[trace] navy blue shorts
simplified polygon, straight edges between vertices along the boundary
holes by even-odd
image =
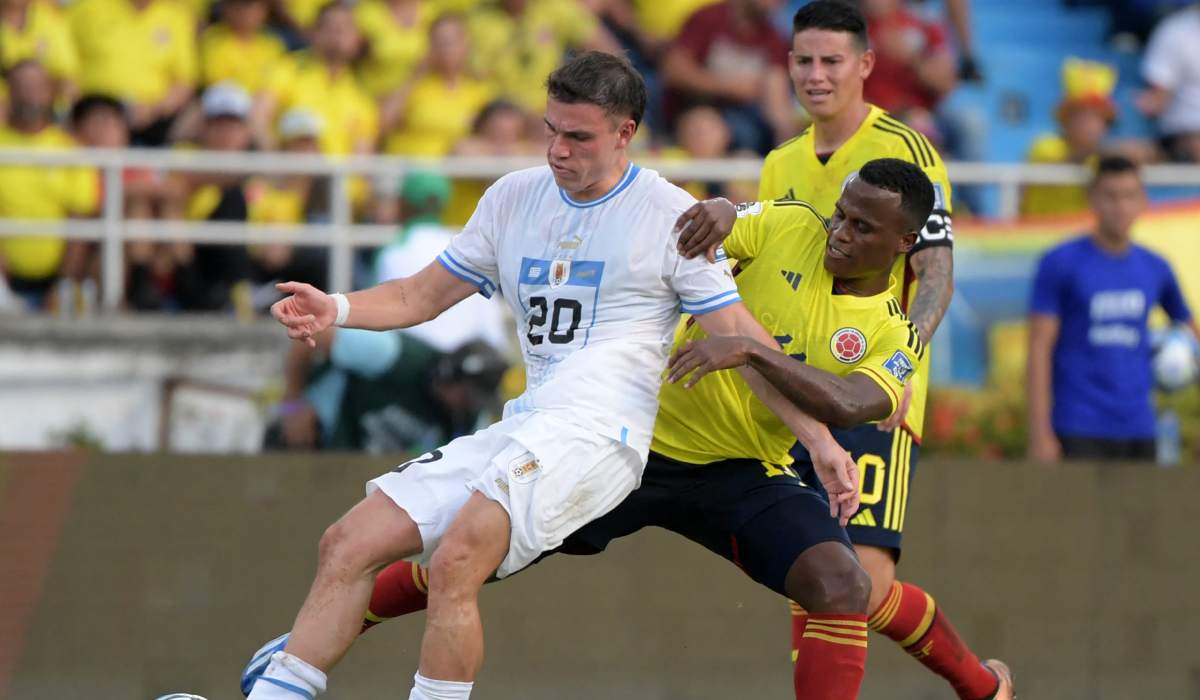
[[[834,540],[850,547],[846,532],[830,514],[826,497],[800,480],[793,469],[746,458],[699,465],[678,462],[651,452],[640,487],[611,512],[575,531],[557,551],[569,554],[595,554],[604,550],[611,541],[652,525],[682,535],[739,566],[749,577],[783,596],[787,572],[800,554],[816,544]]]
[[[919,447],[907,431],[899,429],[890,433],[879,431],[873,423],[843,430],[832,430],[833,435],[842,447],[849,451],[859,467],[861,486],[861,507],[846,529],[853,544],[876,546],[892,550],[897,561],[900,557],[902,536],[910,487],[917,462]],[[810,457],[804,447],[797,443],[792,452],[796,460],[795,467],[805,481],[824,493],[814,473]]]

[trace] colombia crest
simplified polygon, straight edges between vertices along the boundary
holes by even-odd
[[[863,333],[854,327],[844,327],[833,334],[830,343],[830,349],[835,358],[839,361],[846,364],[852,364],[857,362],[865,356],[867,348],[867,342]]]

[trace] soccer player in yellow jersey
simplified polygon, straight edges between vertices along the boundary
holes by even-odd
[[[943,163],[926,138],[862,99],[863,82],[873,69],[874,55],[868,47],[866,21],[854,4],[829,0],[816,0],[796,12],[789,69],[797,96],[814,121],[809,129],[769,153],[764,164],[758,193],[761,200],[802,196],[823,216],[834,215],[834,204],[848,180],[868,161],[882,157],[900,158],[919,166],[934,184],[935,207],[912,249],[898,258],[892,270],[891,291],[916,327],[922,341],[928,345],[948,305],[952,292],[950,188]],[[909,489],[919,447],[924,416],[929,360],[928,352],[921,358],[911,383],[912,403],[899,427],[894,419],[883,423],[886,433],[869,424],[835,432],[835,436],[857,461],[861,477],[862,508],[847,528],[862,563],[872,577],[871,628],[894,640],[926,667],[947,679],[961,699],[1012,697],[1008,669],[996,660],[983,665],[960,638],[932,597],[918,586],[895,580]],[[695,242],[688,242],[689,250],[701,250],[714,243],[704,222],[697,222]],[[793,605],[793,640],[804,636],[807,616]],[[795,454],[802,467],[807,458],[802,447]]]
[[[788,465],[795,436],[737,373],[721,372],[696,381],[718,368],[746,365],[813,419],[846,426],[892,415],[924,352],[923,344],[887,289],[893,258],[911,247],[933,204],[933,188],[919,168],[893,158],[868,163],[843,195],[831,224],[803,202],[766,203],[748,206],[725,247],[739,259],[736,280],[746,306],[780,345],[771,348],[746,338],[705,337],[698,324],[687,324],[678,332],[670,379],[662,388],[650,456],[639,488],[615,509],[572,534],[558,551],[573,554],[598,554],[612,540],[652,525],[672,530],[740,566],[751,578],[781,595],[795,596],[814,611],[801,644],[802,654],[794,672],[796,695],[807,700],[843,700],[856,697],[866,659],[869,579],[853,557],[849,538],[830,512],[847,503],[836,496],[827,502]],[[377,577],[364,628],[381,620],[425,607],[426,573],[417,565],[400,561]],[[264,645],[243,674],[243,690],[253,686],[274,650],[286,644],[286,637]],[[823,465],[846,459],[846,453],[826,439],[807,440],[821,449]],[[825,470],[825,484],[844,489]],[[697,369],[687,383],[675,382]]]

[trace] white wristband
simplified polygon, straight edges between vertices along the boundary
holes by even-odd
[[[336,316],[334,321],[334,325],[339,326],[343,326],[347,320],[350,310],[350,304],[347,297],[342,292],[329,295],[334,301],[336,306]]]

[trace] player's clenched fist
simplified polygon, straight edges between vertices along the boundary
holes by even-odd
[[[288,337],[306,342],[311,348],[316,346],[313,336],[331,326],[336,318],[337,310],[335,301],[326,293],[306,283],[288,282],[276,284],[277,290],[290,295],[272,305],[271,313],[274,318],[288,328]]]

